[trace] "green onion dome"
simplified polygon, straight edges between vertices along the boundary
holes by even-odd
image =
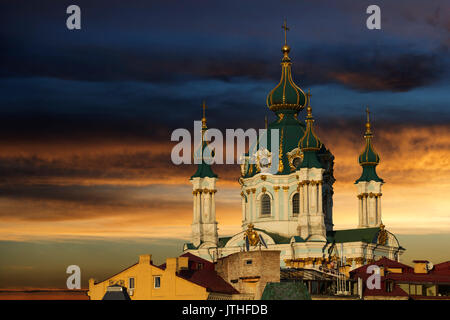
[[[282,48],[283,56],[281,64],[282,68],[281,80],[278,84],[267,96],[267,105],[271,111],[288,110],[294,110],[298,112],[304,108],[306,103],[306,96],[302,89],[297,86],[293,81],[292,77],[291,60],[288,55],[290,48],[286,43]]]
[[[196,171],[192,177],[191,175],[191,179],[198,177],[203,178],[207,177],[214,178],[219,177],[212,170],[211,165],[204,160],[211,160],[214,156],[214,151],[210,151],[207,141],[204,140],[204,135],[207,129],[206,123],[205,110],[206,106],[203,101],[203,113],[202,124],[201,143],[199,147],[195,152],[193,156],[197,163],[199,163]],[[209,154],[212,157],[208,157]]]
[[[299,168],[323,168],[317,157],[317,153],[322,147],[322,143],[314,132],[313,127],[314,120],[312,114],[312,109],[310,105],[310,95],[308,92],[308,102],[306,122],[306,129],[304,135],[299,142],[298,146],[303,151],[304,157],[302,162]]]
[[[363,152],[359,155],[358,160],[359,164],[363,167],[363,171],[361,176],[355,183],[362,181],[367,181],[365,182],[372,181],[383,182],[382,178],[379,178],[376,172],[375,167],[380,163],[380,158],[378,154],[375,150],[373,146],[372,141],[373,136],[371,131],[371,127],[369,117],[369,111],[367,107],[367,114],[366,131],[364,136],[366,143]]]

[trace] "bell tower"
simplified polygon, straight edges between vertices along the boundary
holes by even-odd
[[[380,163],[380,158],[374,149],[372,142],[373,135],[372,134],[369,115],[370,115],[368,107],[366,110],[367,115],[366,130],[364,137],[366,142],[364,150],[360,155],[358,160],[363,170],[360,178],[355,182],[357,189],[358,207],[359,219],[358,228],[365,228],[378,227],[382,224],[381,213],[381,187],[384,183],[383,179],[379,178],[376,172],[376,166]]]
[[[204,138],[205,133],[207,129],[205,113],[206,106],[204,101],[203,104],[202,130],[201,139],[201,143],[194,155],[197,159],[199,163],[197,170],[190,180],[193,186],[193,212],[192,235],[192,243],[197,247],[202,244],[208,247],[213,247],[217,246],[218,237],[216,216],[215,209],[215,203],[216,183],[218,176],[212,170],[210,165],[204,161],[206,160],[204,155],[210,153],[208,149],[208,145]]]
[[[304,156],[298,172],[299,180],[298,187],[300,194],[300,211],[298,219],[298,233],[305,241],[326,241],[326,230],[325,226],[322,196],[323,172],[325,171],[317,157],[317,152],[322,148],[322,143],[316,135],[313,129],[313,124],[314,120],[312,114],[312,109],[310,105],[310,94],[308,91],[308,101],[306,121],[306,130],[304,135],[299,142],[299,147],[302,151]]]

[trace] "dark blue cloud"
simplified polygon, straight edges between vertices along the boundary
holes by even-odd
[[[77,1],[82,10],[82,31],[70,31],[65,28],[65,9],[71,2],[42,1],[38,4],[25,1],[3,2],[4,26],[0,31],[0,42],[8,49],[0,51],[0,131],[10,139],[30,136],[54,139],[56,132],[58,137],[120,137],[165,138],[173,127],[192,127],[192,120],[199,118],[201,100],[208,99],[210,124],[219,127],[260,126],[265,114],[271,115],[265,105],[265,96],[279,79],[282,37],[281,21],[287,14],[291,28],[288,37],[291,47],[295,82],[303,88],[311,87],[317,115],[325,122],[335,118],[358,119],[364,104],[381,111],[386,121],[412,121],[416,123],[443,123],[450,118],[448,109],[449,60],[445,37],[448,33],[447,4],[441,1],[429,5],[416,1],[403,5],[382,2],[383,31],[370,31],[365,28],[365,9],[369,3],[349,1],[332,2],[285,1],[280,4],[267,1],[227,2],[208,1],[179,3],[156,1]],[[422,114],[425,104],[429,110]]]

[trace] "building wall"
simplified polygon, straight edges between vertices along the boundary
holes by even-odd
[[[259,300],[267,282],[280,282],[280,268],[279,264],[280,258],[280,251],[268,250],[256,250],[254,251],[234,253],[224,258],[218,259],[216,266],[216,270],[220,276],[233,286],[237,290],[242,294],[253,294],[255,299]],[[246,262],[251,261],[251,264]]]
[[[176,275],[176,272],[182,268],[187,268],[188,261],[188,257],[170,258],[166,260],[166,270],[161,269],[151,264],[151,255],[141,255],[138,263],[107,279],[99,283],[95,283],[94,279],[89,279],[89,289],[88,294],[91,300],[101,300],[106,292],[108,286],[112,284],[118,283],[128,288],[131,300],[206,300],[209,294],[205,288],[190,282]],[[129,284],[128,279],[132,277],[135,279],[135,288],[132,295],[129,289]],[[154,288],[154,276],[161,276],[161,284],[160,288]]]

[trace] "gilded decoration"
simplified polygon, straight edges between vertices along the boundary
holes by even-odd
[[[258,234],[253,228],[254,228],[254,225],[250,223],[247,228],[244,235],[244,240],[247,238],[251,246],[255,246],[260,242]]]
[[[310,185],[319,185],[323,184],[323,181],[319,180],[318,181],[312,180],[303,180],[305,181],[301,181],[297,184],[300,186],[312,184]]]
[[[283,129],[281,129],[280,139],[279,152],[279,161],[278,172],[283,172],[284,168],[283,161],[282,163],[283,147]]]
[[[380,230],[378,236],[378,244],[382,245],[386,245],[388,236],[386,229],[385,231],[385,227],[382,223],[380,226]]]
[[[356,257],[358,258],[354,258],[355,263],[359,265],[362,265],[364,262],[364,258],[362,257]]]
[[[298,148],[296,148],[287,153],[287,155],[288,159],[290,168],[291,168],[291,171],[295,171],[296,169],[294,162],[295,159],[298,158],[300,159],[300,164],[302,160],[303,162],[303,156],[304,158],[303,152]]]
[[[272,156],[271,152],[267,149],[263,148],[258,150],[255,155],[256,157],[256,172],[265,172],[269,171],[272,161]],[[266,176],[261,176],[261,179],[265,180]]]

